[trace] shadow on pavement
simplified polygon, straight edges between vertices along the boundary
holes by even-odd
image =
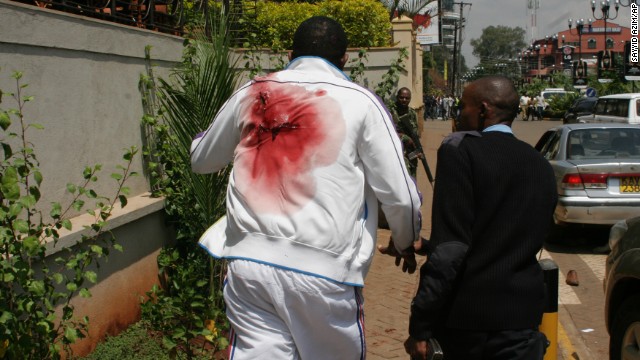
[[[608,239],[611,226],[593,225],[583,225],[579,226],[571,225],[565,227],[562,232],[562,235],[552,242],[546,241],[544,245],[545,250],[554,253],[579,254],[605,254],[609,252],[608,247]]]

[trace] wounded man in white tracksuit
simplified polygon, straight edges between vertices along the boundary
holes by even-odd
[[[366,354],[362,291],[375,249],[379,200],[388,222],[395,248],[406,256],[418,239],[421,226],[420,197],[415,183],[406,170],[401,146],[388,111],[374,94],[349,80],[342,70],[347,60],[347,38],[340,24],[327,17],[312,17],[301,24],[295,33],[291,61],[284,70],[254,79],[237,90],[223,106],[208,129],[194,140],[191,147],[192,168],[195,173],[213,173],[233,163],[227,191],[227,215],[202,236],[201,244],[212,256],[228,260],[227,281],[224,288],[226,310],[231,326],[230,359],[364,359]]]

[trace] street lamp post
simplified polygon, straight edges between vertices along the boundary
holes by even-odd
[[[584,31],[584,19],[578,19],[580,20],[576,20],[576,28],[579,39],[578,44],[579,51],[578,60],[581,61],[581,51],[582,43],[581,38]],[[573,25],[573,21],[572,19],[568,19],[568,24],[570,34]],[[589,28],[591,28],[593,20],[592,19],[588,19],[588,24]],[[605,38],[605,49],[606,47],[606,36]]]
[[[625,2],[624,2],[620,0],[619,2],[620,6],[625,7],[630,7],[631,3],[637,3],[636,0],[628,0]]]
[[[591,3],[592,14],[596,20],[604,20],[604,49],[606,53],[607,47],[607,20],[612,20],[617,18],[618,14],[618,10],[620,5],[619,0],[616,0],[614,4],[615,12],[615,16],[610,16],[610,9],[611,1],[609,0],[602,1],[600,4],[601,16],[597,17],[595,14],[596,4],[595,0],[592,0]]]
[[[539,44],[535,44],[537,45],[533,46],[533,50],[536,52],[537,56],[536,55],[537,69],[537,76],[540,80],[541,77],[540,72],[540,65],[541,61],[540,56],[540,52],[541,48]]]

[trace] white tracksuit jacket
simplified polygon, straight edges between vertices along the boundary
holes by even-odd
[[[397,249],[406,249],[419,238],[421,201],[415,183],[406,171],[401,146],[388,111],[374,94],[349,80],[348,76],[320,57],[300,57],[290,62],[285,70],[254,79],[236,91],[220,110],[209,129],[194,140],[191,147],[192,170],[197,173],[212,173],[233,162],[227,193],[227,221],[224,235],[216,246],[205,246],[214,257],[250,260],[313,275],[356,286],[362,286],[370,265],[375,247],[378,213],[377,198],[385,214]]]

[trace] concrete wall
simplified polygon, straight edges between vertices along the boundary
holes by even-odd
[[[15,81],[10,76],[13,71],[23,71],[22,83],[28,85],[21,94],[35,96],[23,110],[26,121],[43,125],[44,131],[28,130],[28,139],[34,146],[44,178],[41,202],[43,213],[47,215],[50,202],[68,203],[71,198],[66,192],[67,182],[79,183],[84,167],[99,164],[103,166],[98,183],[92,186],[99,195],[111,196],[116,186],[110,175],[121,162],[123,149],[135,146],[142,149],[143,137],[140,122],[143,112],[138,84],[140,76],[146,72],[145,47],[152,46],[151,54],[155,75],[167,78],[174,65],[182,59],[183,38],[8,1],[0,0],[0,88],[5,92],[0,108],[17,108],[6,92],[16,92]],[[90,319],[90,336],[75,347],[78,355],[86,354],[107,334],[116,334],[139,317],[139,299],[157,280],[156,257],[162,246],[173,240],[172,230],[165,225],[162,199],[150,199],[147,179],[140,175],[126,184],[132,189],[126,209],[117,209],[108,226],[125,250],[122,254],[114,252],[98,271],[99,283],[92,287],[93,298],[74,300],[78,316],[88,315]],[[413,89],[412,107],[420,109],[422,105],[421,54],[415,44],[415,37],[406,18],[393,25],[401,32],[394,35],[395,47],[369,49],[363,82],[372,89],[379,83],[393,61],[398,58],[398,49],[406,46],[412,59],[405,63],[406,70],[401,76],[398,85]],[[56,247],[49,246],[48,253],[54,254],[63,249],[72,249],[82,234],[82,225],[92,221],[80,213],[73,219],[74,231],[63,234]],[[261,69],[269,71],[287,63],[286,54],[260,56]],[[138,155],[132,169],[143,175],[143,160]],[[240,52],[238,66],[246,76],[245,63]],[[357,58],[357,48],[349,51],[352,59]],[[351,61],[344,72],[350,74]],[[18,129],[14,123],[12,130]]]
[[[43,125],[44,131],[29,131],[28,138],[34,145],[45,180],[41,189],[43,195],[42,204],[70,199],[65,190],[67,183],[81,180],[84,167],[100,163],[103,167],[102,180],[94,187],[99,194],[107,195],[113,193],[114,186],[109,176],[117,164],[122,164],[123,149],[132,146],[142,147],[140,120],[143,114],[138,82],[140,75],[145,72],[144,49],[149,45],[153,47],[152,53],[158,74],[166,73],[182,56],[182,38],[172,36],[31,6],[0,0],[0,90],[15,92],[15,84],[9,75],[14,71],[22,71],[24,75],[22,82],[29,85],[23,92],[36,98],[24,108],[25,120]],[[134,196],[148,191],[147,181],[142,175],[128,182]],[[135,171],[142,173],[142,159],[138,156],[133,167]],[[4,97],[2,107],[9,107],[9,100]]]
[[[29,129],[27,139],[33,144],[44,178],[41,203],[44,214],[48,214],[49,202],[68,203],[70,196],[65,193],[67,183],[81,181],[84,167],[99,164],[103,166],[98,183],[92,186],[99,195],[112,196],[116,188],[110,175],[122,161],[123,149],[132,146],[143,147],[140,120],[143,114],[138,82],[140,75],[145,73],[145,46],[152,46],[152,54],[157,74],[165,75],[182,57],[182,38],[6,1],[0,0],[0,88],[5,92],[16,92],[15,80],[10,76],[13,71],[23,71],[24,95],[33,95],[35,100],[26,104],[24,112],[26,121],[44,125],[44,130]],[[91,287],[92,297],[88,299],[78,297],[73,300],[78,316],[88,315],[90,322],[90,336],[74,346],[77,355],[86,355],[105,334],[116,334],[140,317],[139,299],[157,282],[157,255],[162,246],[175,239],[171,229],[165,225],[162,199],[153,199],[148,196],[149,185],[144,176],[133,177],[127,184],[131,189],[128,206],[115,212],[108,226],[124,249],[122,254],[113,250],[108,260],[102,260],[98,273],[99,283]],[[63,249],[73,249],[82,232],[82,225],[91,222],[84,215],[73,219],[74,231],[62,235],[57,247],[49,246],[48,253],[53,256]],[[17,104],[5,93],[0,108],[16,108]],[[138,154],[132,169],[142,174],[142,159]]]

